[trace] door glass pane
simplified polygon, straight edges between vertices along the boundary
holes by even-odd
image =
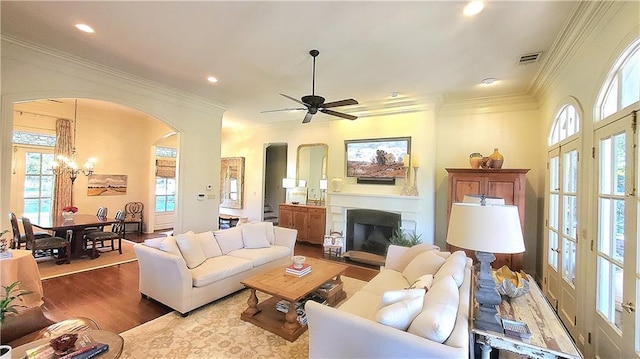
[[[575,275],[576,271],[575,264],[576,250],[576,246],[574,242],[568,239],[564,239],[563,250],[563,261],[562,259],[563,267],[563,277],[565,281],[573,286],[575,285]]]
[[[598,262],[597,267],[598,273],[596,306],[599,313],[610,323],[619,329],[621,328],[622,300],[622,295],[623,273],[622,268],[610,262],[604,258],[598,256]]]
[[[564,155],[564,181],[563,185],[564,189],[564,192],[573,193],[577,192],[578,166],[578,154],[577,149],[569,152]]]
[[[628,60],[620,72],[621,82],[621,108],[626,107],[639,100],[640,84],[640,51],[637,50]]]
[[[615,229],[614,237],[614,241],[612,250],[614,259],[623,262],[624,251],[625,237],[624,229],[625,205],[624,200],[615,200],[615,215],[614,219],[615,223],[614,229]]]
[[[552,230],[549,230],[549,235],[548,264],[556,271],[558,271],[558,233]]]
[[[156,178],[156,185],[155,194],[158,195],[165,195],[167,192],[167,184],[165,179],[163,178]]]
[[[565,235],[570,237],[575,240],[577,237],[577,200],[576,196],[572,196],[566,195],[564,198],[564,209],[563,213],[565,214],[564,219],[564,226],[563,230]]]
[[[169,179],[166,179],[166,188],[167,186],[166,194],[169,195],[175,195],[176,191],[176,183],[175,179],[171,178],[167,178]]]
[[[626,155],[626,138],[624,133],[613,136],[613,146],[612,150],[613,160],[613,164],[615,167],[615,173],[613,177],[615,181],[614,186],[614,194],[619,195],[625,195],[625,177]]]
[[[166,211],[174,211],[175,209],[175,196],[166,196]]]
[[[166,196],[156,196],[156,212],[164,212],[166,207]]]

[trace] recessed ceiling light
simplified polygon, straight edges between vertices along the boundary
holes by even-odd
[[[483,1],[472,1],[467,5],[466,5],[462,13],[466,16],[473,16],[479,13],[483,10],[484,6],[484,5]]]
[[[391,92],[390,96],[393,98],[395,98],[399,96],[399,93],[397,92]]]
[[[481,81],[481,84],[486,85],[490,85],[496,82],[498,80],[495,78],[486,78]]]
[[[207,80],[212,83],[215,83],[219,80],[215,77],[213,76],[209,76],[208,75]]]
[[[95,32],[93,28],[90,26],[86,24],[79,23],[74,26],[81,31],[85,32],[86,33],[93,33]]]

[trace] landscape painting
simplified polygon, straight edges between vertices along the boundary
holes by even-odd
[[[404,178],[406,174],[406,170],[409,165],[409,158],[411,137],[400,137],[396,138],[389,138],[362,140],[345,140],[346,154],[346,171],[347,177],[351,177],[377,179],[385,179]]]
[[[87,196],[100,196],[121,195],[125,195],[127,191],[127,175],[107,175],[93,174],[88,177],[88,189]]]

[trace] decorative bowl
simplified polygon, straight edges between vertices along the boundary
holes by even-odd
[[[66,333],[50,340],[50,345],[56,351],[63,352],[73,348],[78,338],[78,334],[74,333]]]
[[[72,220],[74,218],[75,214],[76,213],[72,212],[62,211],[62,217],[66,220]]]
[[[502,295],[512,298],[518,297],[529,292],[530,288],[529,282],[524,278],[528,278],[524,272],[513,272],[506,266],[504,266],[494,272],[494,276],[497,291]]]
[[[304,262],[306,261],[306,257],[304,256],[297,255],[292,257],[293,264],[294,268],[298,269],[303,267]]]

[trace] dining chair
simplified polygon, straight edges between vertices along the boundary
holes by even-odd
[[[17,218],[14,212],[9,212],[9,216],[13,233],[13,240],[11,244],[11,249],[21,249],[21,243],[26,242],[26,236],[20,233],[20,231]],[[52,235],[47,232],[43,232],[39,231],[34,233],[35,238],[46,238]]]
[[[34,257],[40,257],[42,253],[47,253],[54,258],[56,253],[58,256],[57,261],[66,263],[70,263],[71,253],[70,240],[63,238],[49,235],[48,237],[40,238],[35,238],[32,225],[29,218],[25,217],[22,217],[22,221],[25,233],[26,241],[26,249],[31,250]],[[63,254],[66,258],[62,258]]]
[[[115,250],[115,241],[118,240],[118,246],[119,254],[122,254],[122,239],[124,236],[124,226],[125,214],[123,210],[118,210],[116,213],[115,218],[118,222],[113,224],[111,227],[111,231],[96,231],[88,233],[84,236],[85,244],[86,248],[91,247],[92,252],[91,257],[96,258],[98,254],[98,243],[100,243],[100,248],[104,247],[104,241],[111,241],[111,251]]]
[[[106,207],[101,207],[103,206],[99,207],[95,215],[99,218],[107,218],[108,214],[108,208]],[[95,227],[88,227],[84,229],[84,234],[87,234],[94,231],[100,231],[104,230],[104,226],[97,226]]]
[[[143,234],[142,233],[143,219],[143,214],[144,206],[142,202],[130,202],[126,204],[124,209],[125,213],[125,219],[124,223],[127,224],[133,223],[137,224],[137,230],[139,235]]]

